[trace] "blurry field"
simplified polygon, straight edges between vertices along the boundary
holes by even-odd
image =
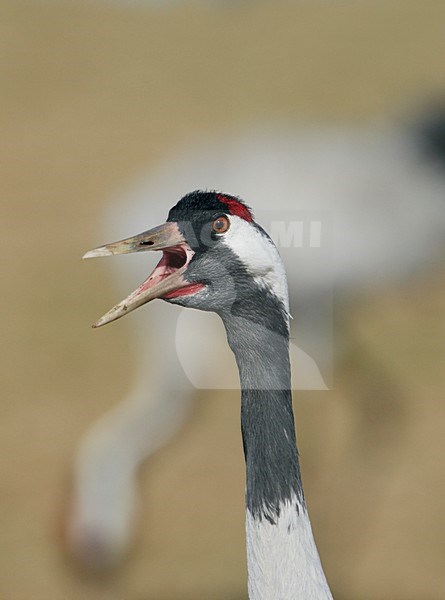
[[[135,173],[160,161],[179,144],[204,132],[217,134],[229,126],[263,120],[362,121],[396,112],[407,103],[444,90],[445,4],[441,1],[283,2],[193,3],[162,9],[124,8],[104,2],[0,1],[1,178],[2,188],[1,239],[3,245],[1,311],[3,316],[1,429],[0,598],[7,600],[184,600],[245,598],[243,469],[238,394],[200,394],[192,420],[170,445],[151,460],[141,479],[145,491],[138,542],[126,564],[110,577],[88,578],[72,567],[61,552],[61,524],[69,493],[70,463],[77,441],[90,422],[119,400],[130,385],[132,351],[125,326],[93,331],[88,325],[111,305],[111,286],[102,263],[86,269],[79,256],[97,243],[98,222],[104,205]],[[444,335],[445,270],[430,270],[423,278],[398,289],[386,289],[354,305],[338,317],[348,334],[348,354],[335,375],[335,391],[298,394],[297,417],[305,484],[315,535],[336,599],[430,600],[445,598],[445,410]]]

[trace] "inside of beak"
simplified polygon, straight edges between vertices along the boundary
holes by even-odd
[[[148,231],[127,239],[100,247],[86,253],[83,258],[88,258],[150,250],[162,250],[163,255],[159,263],[146,279],[126,298],[113,307],[92,326],[99,327],[120,318],[142,305],[147,303],[156,298],[167,299],[194,293],[203,287],[201,284],[190,284],[184,277],[184,273],[193,257],[194,253],[181,234],[176,223],[167,223]]]

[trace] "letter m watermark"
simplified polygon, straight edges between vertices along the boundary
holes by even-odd
[[[305,240],[305,231],[304,222],[300,220],[298,221],[271,221],[271,236],[279,247],[286,248],[294,247],[295,248],[303,248]],[[319,248],[321,245],[321,221],[311,221],[308,223],[309,227],[306,243],[310,248]]]

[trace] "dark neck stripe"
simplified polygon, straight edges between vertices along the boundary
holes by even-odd
[[[276,522],[283,504],[297,499],[301,508],[305,505],[296,441],[291,394],[290,390],[242,390],[241,424],[246,465],[246,506],[254,518],[260,520],[264,518],[272,524]],[[300,509],[297,503],[296,510]]]
[[[275,524],[283,503],[297,499],[300,506],[304,507],[304,496],[302,488],[292,405],[288,326],[284,308],[271,292],[257,288],[251,290],[251,301],[232,308],[232,312],[222,314],[230,346],[235,355],[239,369],[242,392],[241,399],[241,424],[246,465],[246,506],[255,519],[265,519]]]

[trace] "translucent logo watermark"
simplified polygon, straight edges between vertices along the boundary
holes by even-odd
[[[270,234],[278,248],[302,248],[307,244],[312,248],[320,248],[322,241],[322,221],[310,221],[307,225],[303,220],[295,221],[291,221],[287,222],[282,220],[277,221],[272,221],[270,227]]]
[[[256,212],[255,220],[271,237],[283,261],[288,280],[291,322],[290,345],[293,389],[308,389],[317,390],[328,389],[332,384],[333,342],[333,275],[332,220],[331,213],[326,211],[276,210],[261,210]],[[176,326],[175,341],[176,354],[184,372],[192,385],[198,389],[239,389],[239,373],[227,342],[226,333],[218,315],[186,309],[179,314]],[[220,265],[221,269],[215,276],[223,280],[225,302],[243,302],[243,298],[237,298],[237,290],[225,265]],[[279,278],[279,273],[266,273],[263,285],[275,286],[274,277]],[[261,273],[261,255],[249,256],[249,248],[245,247],[248,258],[254,262]],[[265,344],[272,345],[276,332],[269,331]],[[264,388],[274,377],[264,377],[258,385]],[[194,243],[205,243],[206,238],[199,233]],[[257,311],[267,310],[268,306],[259,306]],[[270,368],[274,370],[273,360],[278,360],[272,356]],[[249,347],[245,351],[245,360],[248,360]],[[212,245],[216,241],[209,237],[208,244]],[[261,285],[261,275],[256,279]]]

